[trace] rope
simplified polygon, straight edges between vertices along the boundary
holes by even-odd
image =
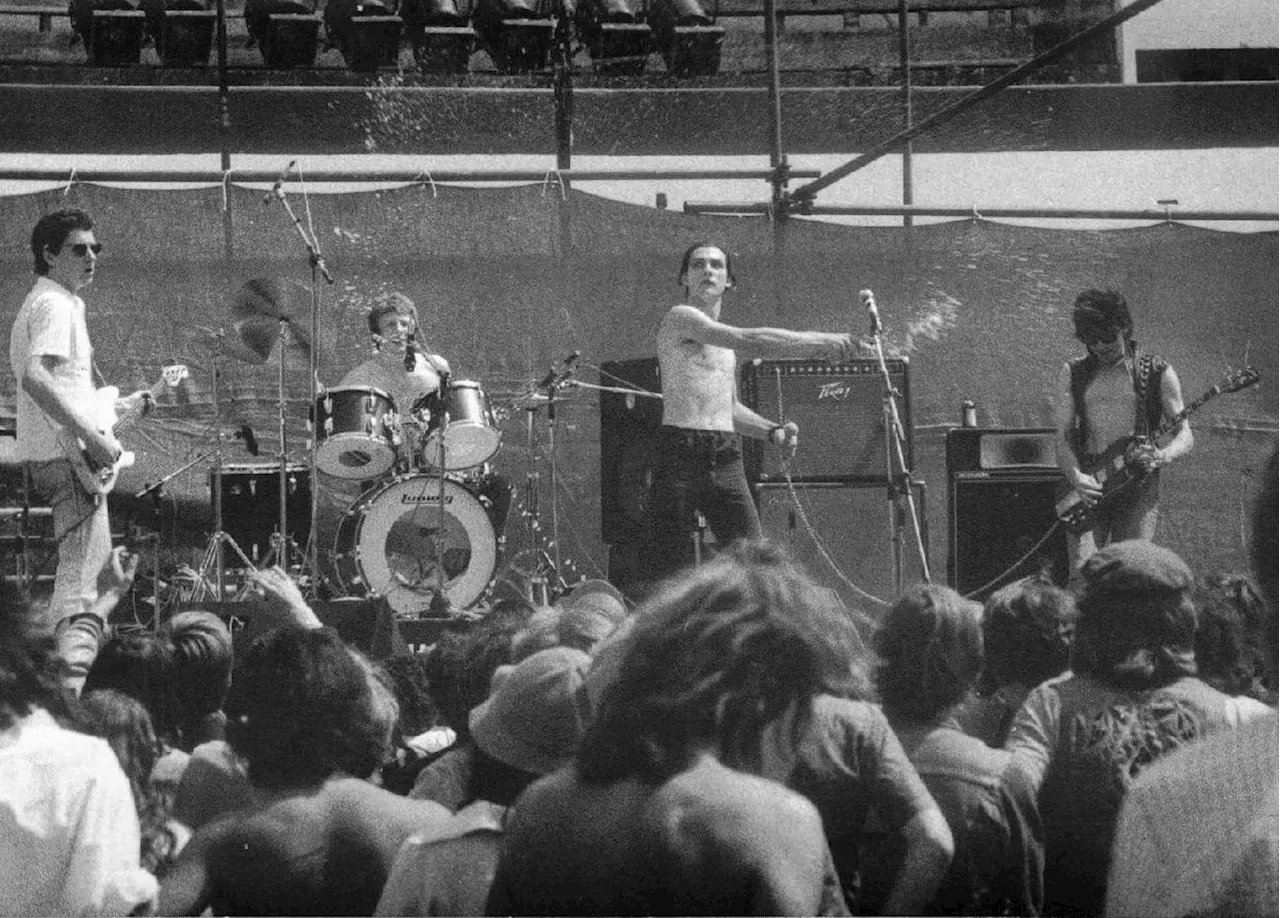
[[[76,169],[72,166],[67,183],[62,192],[64,196],[67,196],[76,182]]]
[[[548,185],[554,180],[559,188],[560,196],[562,201],[566,199],[567,195],[564,180],[559,170],[549,170],[544,179],[542,191],[542,196],[545,198]]]
[[[231,169],[223,170],[221,183],[222,203],[222,212],[225,213],[229,210],[229,186],[231,175]]]
[[[433,178],[428,170],[420,171],[416,177],[415,175],[414,183],[418,184],[422,184],[420,180],[425,177],[426,182],[430,187],[432,193],[433,199],[438,199],[438,190]]]

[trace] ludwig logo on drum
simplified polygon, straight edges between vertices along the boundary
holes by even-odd
[[[411,494],[407,493],[402,495],[400,500],[401,504],[408,505],[438,503],[440,499],[439,495],[419,494]],[[453,500],[452,495],[446,495],[443,502],[447,505],[452,504]]]

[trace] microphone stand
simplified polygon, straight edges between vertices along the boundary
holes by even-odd
[[[442,374],[439,385],[439,402],[442,415],[439,426],[438,489],[437,526],[434,541],[436,576],[436,589],[427,609],[433,617],[449,617],[451,613],[451,602],[446,593],[445,570],[446,509],[445,486],[447,471],[447,445],[450,423],[447,387],[451,385],[449,377]]]
[[[904,584],[904,574],[902,544],[902,510],[904,504],[910,515],[915,546],[924,582],[932,581],[922,534],[921,520],[916,507],[912,489],[911,472],[906,463],[904,446],[906,434],[897,405],[901,393],[894,387],[884,353],[882,330],[878,317],[873,315],[871,331],[877,361],[883,384],[883,409],[886,438],[886,470],[889,476],[891,547],[893,558],[895,595],[901,594]]]
[[[317,242],[306,230],[287,199],[282,183],[278,182],[271,190],[271,195],[278,200],[296,229],[308,253],[311,276],[311,299],[309,365],[309,410],[314,412],[318,396],[318,352],[319,276],[330,285],[335,281],[325,262]],[[302,572],[310,575],[307,587],[308,598],[317,600],[319,579],[317,541],[319,492],[314,432],[308,451],[308,466],[311,488],[309,537],[302,557]],[[280,432],[280,458],[279,481],[281,563],[287,572],[287,468],[284,417],[284,333],[287,322],[281,319],[280,388],[281,409]]]

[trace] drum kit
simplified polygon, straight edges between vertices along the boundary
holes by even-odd
[[[315,387],[309,422],[308,462],[291,461],[285,435],[284,361],[287,343],[310,349],[310,339],[296,333],[295,320],[304,307],[298,285],[261,278],[247,283],[232,311],[239,318],[227,331],[197,330],[197,334],[213,355],[213,408],[218,420],[218,447],[147,489],[154,489],[202,459],[213,458],[209,476],[215,524],[190,599],[245,597],[250,579],[229,578],[227,568],[251,569],[276,564],[301,577],[300,585],[316,594],[321,587],[336,597],[382,597],[401,616],[450,615],[473,606],[486,594],[498,569],[500,541],[484,485],[492,476],[488,466],[503,445],[499,419],[480,382],[442,376],[439,388],[403,407],[388,392],[369,386]],[[221,361],[226,357],[263,365],[280,342],[279,401],[280,451],[273,464],[224,463],[219,381]],[[360,485],[360,493],[339,519],[328,560],[332,563],[327,575],[317,570],[318,496],[323,479]],[[572,372],[554,378],[550,391],[522,396],[515,404],[530,411],[529,436],[533,446],[532,414],[545,406],[552,429],[550,455],[554,485],[554,409],[557,389]],[[247,512],[266,522],[241,543],[225,529],[228,515],[241,522]],[[556,528],[556,505],[552,498],[552,533]]]

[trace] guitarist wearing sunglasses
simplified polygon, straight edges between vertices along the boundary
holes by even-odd
[[[1184,400],[1177,373],[1160,357],[1137,350],[1133,337],[1133,323],[1125,298],[1113,290],[1087,289],[1077,296],[1073,311],[1075,334],[1088,353],[1064,364],[1058,383],[1056,455],[1067,484],[1057,505],[1061,516],[1069,517],[1067,539],[1073,579],[1084,562],[1100,548],[1116,540],[1153,538],[1158,516],[1159,470],[1190,451],[1195,440],[1184,416],[1168,432],[1172,435],[1162,448],[1152,438],[1159,427],[1184,414]],[[1073,512],[1061,513],[1069,503]]]
[[[76,443],[79,463],[94,468],[114,468],[123,451],[110,426],[101,424],[99,399],[93,379],[93,354],[85,321],[85,304],[77,292],[92,282],[101,246],[96,240],[92,218],[82,210],[65,209],[41,217],[31,235],[36,280],[14,322],[10,350],[11,366],[17,379],[17,451],[29,471],[32,490],[51,505],[59,553],[54,589],[47,615],[64,668],[64,684],[77,691],[96,655],[104,624],[99,575],[113,566],[107,503],[104,492],[90,493],[78,476],[66,443]],[[142,392],[117,400],[115,408],[135,408],[146,403]],[[124,566],[137,566],[134,558]]]

